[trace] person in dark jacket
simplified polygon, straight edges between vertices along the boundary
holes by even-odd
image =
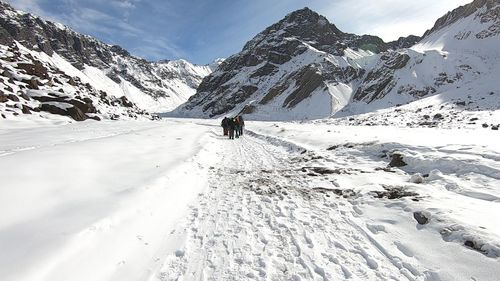
[[[239,135],[240,131],[240,127],[241,127],[240,125],[238,116],[237,116],[233,118],[235,125],[235,134],[236,138],[239,138],[240,134]]]
[[[228,135],[228,120],[230,120],[226,117],[225,116],[221,123],[221,125],[223,129],[223,135],[226,136]]]
[[[242,136],[243,135],[244,121],[242,116],[237,116],[239,125],[239,133],[238,131],[239,136]]]
[[[228,125],[229,139],[234,139],[235,128],[236,126],[235,122],[233,118],[228,118],[228,122],[227,123]]]

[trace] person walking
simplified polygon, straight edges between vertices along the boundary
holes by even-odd
[[[243,134],[243,129],[245,124],[244,123],[243,117],[241,116],[237,116],[239,125],[239,136],[242,136]]]
[[[239,138],[240,134],[240,127],[241,127],[240,125],[238,116],[236,116],[235,118],[234,116],[235,130],[235,134],[236,138]]]
[[[221,125],[223,129],[223,135],[226,136],[228,135],[228,123],[229,119],[226,117],[224,117],[221,123]]]
[[[229,139],[234,139],[235,127],[236,125],[233,118],[228,118],[227,125],[228,123],[228,127]]]

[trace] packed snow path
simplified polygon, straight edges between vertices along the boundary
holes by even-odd
[[[179,230],[187,239],[185,245],[168,258],[158,278],[163,281],[170,280],[440,280],[436,273],[419,264],[406,244],[413,241],[393,241],[399,251],[395,254],[391,253],[374,238],[374,234],[385,230],[382,225],[367,225],[371,232],[367,232],[366,224],[358,219],[364,213],[357,205],[357,201],[336,196],[329,190],[305,188],[310,181],[322,174],[309,173],[309,168],[322,165],[326,162],[333,173],[363,173],[351,168],[346,168],[345,159],[326,159],[287,143],[253,134],[231,141],[220,138],[222,148],[217,152],[220,162],[210,170],[209,189],[199,197],[199,203],[192,207],[190,217]]]
[[[293,179],[296,170],[290,159],[289,151],[254,137],[246,136],[239,140],[225,143],[226,148],[219,152],[221,159],[220,166],[212,170],[210,178],[210,190],[200,198],[199,206],[193,208],[189,224],[186,251],[171,259],[161,280],[176,280],[183,275],[185,280],[341,280],[351,278],[355,280],[406,280],[405,275],[411,280],[416,277],[394,258],[385,256],[362,230],[351,220],[356,214],[355,207],[345,201],[340,201],[323,193],[309,192],[300,189],[301,182]],[[422,273],[407,265],[417,276]]]

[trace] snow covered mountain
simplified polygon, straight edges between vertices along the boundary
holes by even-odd
[[[207,117],[244,113],[251,119],[264,120],[293,120],[337,117],[372,112],[431,97],[439,103],[459,104],[466,103],[466,108],[472,107],[488,110],[500,108],[497,96],[500,90],[495,80],[499,75],[499,58],[500,34],[499,2],[494,0],[477,0],[451,12],[437,21],[436,25],[421,38],[412,36],[385,44],[380,38],[371,36],[359,36],[341,32],[325,18],[307,8],[293,12],[276,24],[271,26],[247,43],[241,52],[229,58],[213,73],[204,79],[195,95],[184,105],[173,113],[190,116]]]
[[[203,77],[209,74],[218,63],[205,66],[194,65],[184,60],[151,62],[131,55],[121,47],[107,45],[92,37],[80,34],[63,25],[44,20],[31,14],[18,11],[6,3],[0,1],[0,36],[2,72],[3,83],[1,83],[2,100],[7,101],[6,97],[11,96],[9,103],[0,105],[0,110],[6,118],[22,113],[22,107],[27,106],[51,113],[62,112],[67,105],[48,111],[38,103],[29,103],[22,96],[39,95],[47,96],[48,91],[57,92],[60,86],[66,87],[65,92],[56,94],[72,99],[74,95],[80,95],[90,99],[101,96],[101,92],[109,96],[123,99],[134,103],[135,112],[157,112],[171,110],[184,102],[195,92]],[[22,63],[27,63],[50,71],[40,77],[23,68]],[[116,114],[103,107],[99,110],[103,119]],[[38,87],[22,82],[35,79]],[[33,94],[29,91],[41,88],[39,93]],[[90,86],[72,85],[81,82]],[[110,107],[119,106],[119,103],[110,103]],[[99,106],[96,98],[94,102],[95,106]],[[74,83],[66,83],[71,78]],[[60,75],[68,77],[61,80]],[[50,74],[58,72],[59,76]],[[53,81],[58,78],[59,84]]]
[[[342,32],[325,18],[307,8],[288,14],[283,20],[269,27],[246,44],[241,52],[228,58],[215,72],[203,80],[195,96],[191,97],[187,103],[176,111],[190,115],[211,117],[231,112],[242,111],[262,119],[273,119],[273,112],[278,111],[289,118],[322,117],[331,113],[331,102],[337,102],[340,109],[346,104],[351,82],[359,78],[364,72],[354,59],[372,55],[390,47],[379,38],[372,36],[359,36]],[[298,115],[301,111],[305,115]]]
[[[360,124],[374,124],[402,123],[413,126],[443,126],[450,124],[462,126],[467,125],[480,125],[484,127],[498,128],[500,101],[498,97],[500,93],[500,85],[497,80],[500,75],[500,2],[493,0],[477,0],[469,4],[455,9],[438,20],[433,28],[426,32],[422,40],[410,48],[382,54],[372,63],[356,88],[350,104],[341,111],[336,113],[336,117],[347,116],[360,113],[366,113],[358,118],[340,119],[341,123]]]

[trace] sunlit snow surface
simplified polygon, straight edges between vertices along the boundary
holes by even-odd
[[[52,121],[8,120],[0,124],[0,221],[0,280],[274,280],[496,280],[500,273],[500,225],[496,215],[500,212],[500,148],[497,131],[478,129],[457,129],[339,126],[326,121],[310,123],[247,122],[246,135],[232,142],[224,138],[218,120],[169,119],[155,122],[123,121],[84,122],[68,124],[56,124]],[[379,198],[375,194],[392,188],[411,192],[411,196],[393,199]],[[408,166],[386,169],[393,153],[399,153]],[[413,216],[413,211],[423,211],[431,218],[427,225],[418,225]],[[422,184],[410,180],[416,174],[422,175]]]

